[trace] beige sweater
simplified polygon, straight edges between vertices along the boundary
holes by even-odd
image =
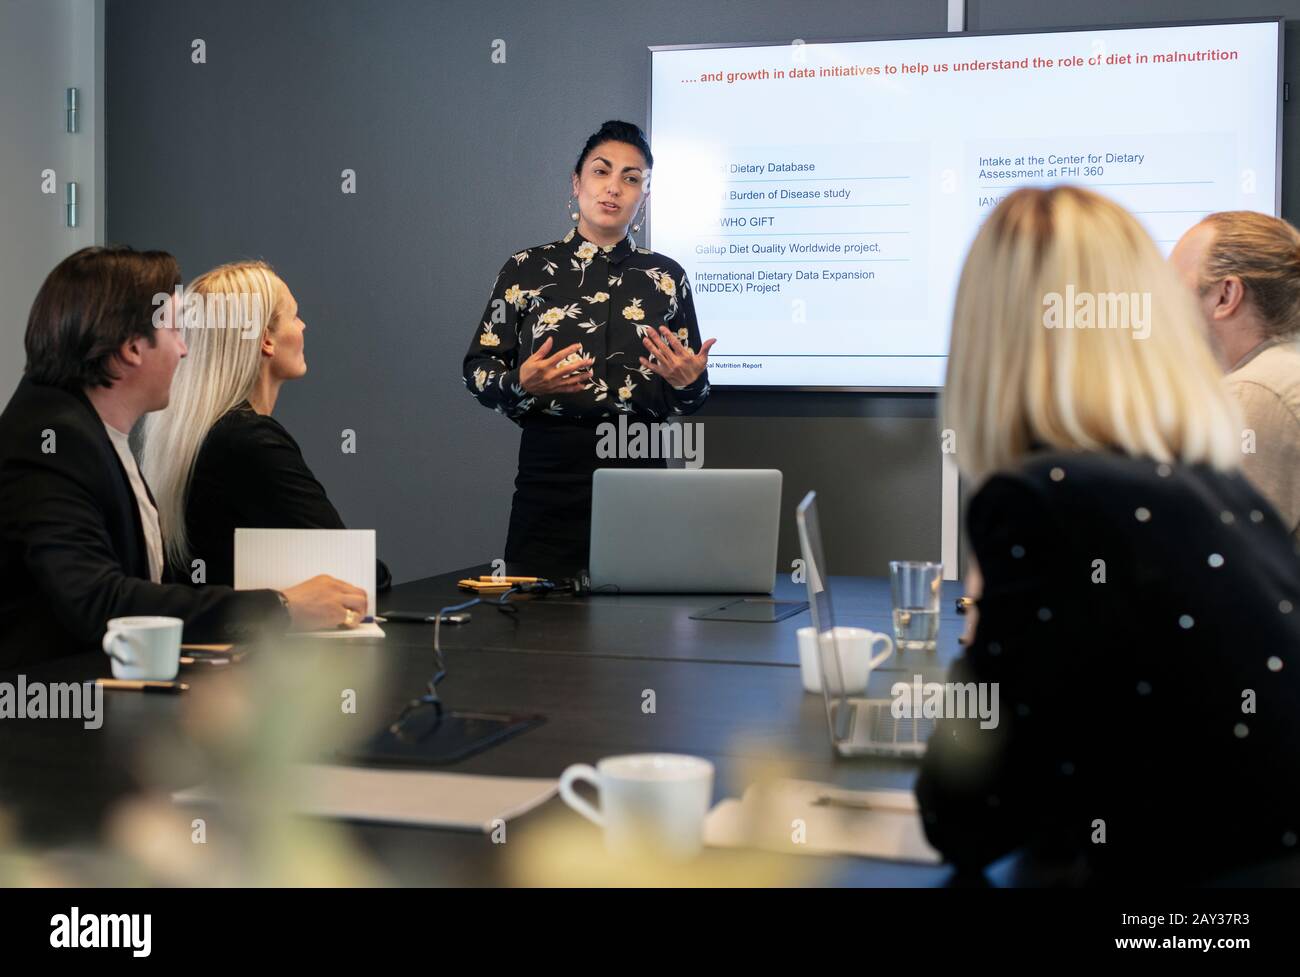
[[[1246,475],[1275,506],[1292,535],[1300,541],[1300,340],[1293,337],[1285,340],[1270,340],[1260,344],[1235,365],[1225,378],[1226,386],[1242,408],[1244,428],[1254,432],[1254,453],[1243,453],[1243,468]]]

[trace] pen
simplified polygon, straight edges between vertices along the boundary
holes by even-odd
[[[149,693],[162,693],[177,694],[188,690],[189,686],[185,683],[173,681],[141,680],[127,680],[100,678],[95,681],[98,686],[107,689],[134,690]]]
[[[896,803],[883,802],[876,800],[869,801],[861,797],[857,797],[850,793],[842,794],[823,794],[819,796],[812,802],[814,806],[832,806],[860,810],[885,810],[901,812],[909,812],[915,809],[908,802],[901,799]]]
[[[357,626],[366,624],[370,624],[378,622],[385,622],[384,618],[378,617],[371,615],[367,615],[357,620]],[[336,626],[337,630],[347,630],[351,629],[346,625],[341,623]]]
[[[433,623],[437,617],[437,613],[430,613],[419,611],[390,610],[383,616],[376,616],[374,620],[378,623],[399,622]],[[462,624],[470,619],[470,614],[462,612],[442,615],[442,624]]]

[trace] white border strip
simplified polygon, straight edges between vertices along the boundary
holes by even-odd
[[[954,455],[944,452],[941,456],[941,559],[943,566],[943,579],[948,580],[959,580],[959,547],[960,531],[959,508],[959,475]]]
[[[945,580],[957,580],[959,575],[960,506],[959,475],[953,454],[942,452],[941,457],[941,559],[944,568],[943,575]],[[947,32],[963,32],[966,28],[966,0],[948,0],[947,7]]]
[[[947,32],[961,32],[966,30],[966,19],[965,0],[948,0],[947,7]]]

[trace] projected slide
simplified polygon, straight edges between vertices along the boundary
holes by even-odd
[[[1184,230],[1212,211],[1238,208],[1278,213],[1278,23],[1273,22],[773,46],[652,50],[651,136],[655,159],[650,198],[650,244],[687,268],[704,336],[719,337],[709,362],[711,378],[718,385],[923,389],[942,386],[950,318],[961,262],[983,218],[1015,187],[1066,182],[1096,189],[1134,211],[1166,253]]]

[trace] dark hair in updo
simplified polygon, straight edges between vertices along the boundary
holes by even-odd
[[[617,120],[610,120],[603,123],[599,130],[588,138],[574,168],[575,174],[581,176],[582,166],[595,147],[605,142],[611,141],[625,143],[635,147],[641,152],[646,161],[647,168],[653,168],[653,158],[647,138],[641,129],[634,124]]]

